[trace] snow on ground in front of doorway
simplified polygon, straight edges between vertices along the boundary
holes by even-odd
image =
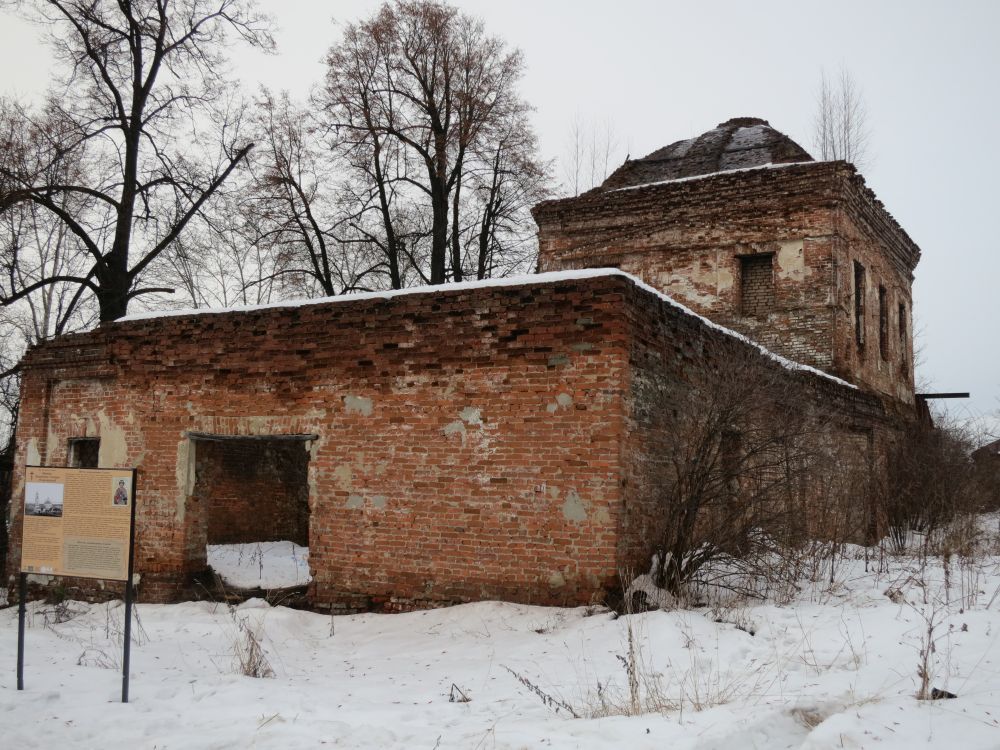
[[[397,615],[332,616],[270,606],[258,598],[235,607],[209,602],[136,606],[130,704],[120,705],[122,603],[29,604],[24,693],[15,691],[16,606],[0,612],[0,693],[0,734],[4,747],[27,748],[345,748],[469,749],[474,748],[610,748],[701,750],[869,748],[996,750],[1000,744],[1000,548],[994,535],[991,551],[970,559],[921,558],[850,547],[800,580],[788,603],[754,601],[616,617],[602,608],[553,608],[489,602]],[[274,677],[262,679],[242,675],[235,652],[255,632]],[[917,701],[921,652],[926,653],[931,686],[957,693],[956,700]],[[630,713],[629,661],[640,712]]]
[[[228,586],[246,589],[258,588],[268,590],[308,584],[311,579],[308,559],[309,549],[289,541],[272,541],[239,544],[207,545],[208,563]]]

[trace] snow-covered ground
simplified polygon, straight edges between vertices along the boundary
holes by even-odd
[[[274,541],[241,544],[219,545],[207,545],[208,563],[222,579],[227,586],[246,589],[255,588],[270,589],[283,588],[307,584],[311,580],[308,561],[308,549],[289,541]]]
[[[119,704],[122,604],[30,604],[24,693],[15,691],[16,607],[0,611],[0,714],[1,746],[13,748],[454,748],[789,748],[1000,748],[1000,557],[994,541],[992,554],[971,560],[906,557],[884,557],[855,548],[814,581],[805,576],[791,602],[721,605],[618,617],[600,608],[557,609],[491,602],[399,615],[324,616],[251,601],[233,610],[222,604],[139,605],[132,659],[131,704]],[[272,678],[244,677],[234,655],[249,630],[258,634]],[[926,653],[930,686],[956,693],[953,700],[917,701],[922,653]]]

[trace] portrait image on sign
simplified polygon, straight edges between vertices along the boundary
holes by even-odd
[[[112,506],[128,506],[131,494],[131,476],[115,477],[113,479]]]

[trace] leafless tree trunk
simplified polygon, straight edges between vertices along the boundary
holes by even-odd
[[[36,286],[35,292],[0,308],[0,451],[12,445],[19,402],[18,361],[27,347],[63,332],[86,326],[94,320],[94,306],[80,299],[81,288],[70,280],[85,273],[89,260],[86,250],[56,216],[33,202],[13,204],[0,214],[0,296],[15,290]],[[41,148],[46,134],[26,126],[13,102],[0,102],[0,141],[11,160],[27,159]],[[56,185],[72,182],[79,174],[82,154],[79,150],[47,163],[43,177]],[[50,197],[60,210],[69,214],[80,214],[92,208],[90,197],[66,192]],[[43,279],[56,279],[52,284],[38,286]]]
[[[561,164],[563,186],[561,192],[568,197],[576,196],[598,186],[606,179],[618,162],[624,160],[620,142],[610,120],[600,124],[593,121],[587,121],[577,114],[570,127]]]
[[[253,245],[263,248],[272,257],[272,278],[286,286],[298,283],[300,292],[328,296],[373,288],[375,274],[383,269],[379,256],[364,250],[366,246],[351,229],[353,217],[345,206],[334,156],[323,147],[310,112],[293,105],[286,96],[275,96],[265,90],[258,105],[257,140],[261,145],[252,163],[253,183],[247,195],[248,230],[254,233]]]
[[[860,169],[869,165],[870,132],[867,120],[867,108],[859,87],[847,69],[842,67],[836,80],[831,80],[824,70],[821,74],[820,88],[817,97],[817,107],[814,123],[814,143],[822,160],[842,160],[850,162]]]
[[[507,124],[506,131],[491,140],[491,150],[476,153],[470,175],[472,194],[466,211],[475,221],[470,227],[467,235],[477,279],[527,272],[534,266],[536,245],[534,227],[530,219],[530,208],[548,196],[548,166],[539,162],[534,136],[518,117]]]

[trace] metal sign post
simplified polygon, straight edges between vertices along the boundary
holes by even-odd
[[[125,613],[123,663],[122,703],[128,703],[132,613],[134,574],[134,546],[136,505],[135,498],[135,471],[133,470],[133,500],[131,510],[128,550],[128,564],[127,579],[125,583]]]
[[[18,642],[17,665],[17,690],[24,690],[23,678],[24,664],[24,637],[26,610],[27,582],[27,575],[23,572],[19,574],[19,601],[18,624]]]

